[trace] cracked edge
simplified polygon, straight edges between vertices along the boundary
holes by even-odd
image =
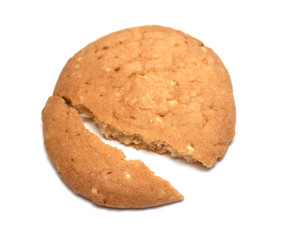
[[[134,147],[137,149],[144,149],[162,154],[169,154],[175,158],[182,158],[188,163],[195,163],[200,162],[191,154],[183,153],[179,152],[170,145],[163,141],[155,140],[157,141],[150,141],[144,138],[139,134],[134,134],[123,132],[108,124],[103,123],[98,120],[92,112],[92,111],[82,104],[78,104],[73,106],[79,113],[83,117],[85,117],[92,120],[99,129],[102,135],[107,139],[116,140],[125,145]],[[62,98],[65,99],[71,104],[71,100],[65,97]],[[190,153],[193,153],[194,149],[195,148],[191,147]]]

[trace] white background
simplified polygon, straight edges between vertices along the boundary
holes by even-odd
[[[285,16],[282,1],[145,1],[0,1],[0,94],[1,112],[0,137],[1,141],[0,188],[0,239],[196,239],[285,239],[285,158],[284,154],[285,144],[284,90],[285,72]],[[185,201],[166,206],[142,210],[116,210],[99,207],[76,195],[60,180],[48,159],[43,146],[41,111],[48,97],[52,94],[53,88],[63,66],[72,55],[87,44],[106,34],[124,28],[150,24],[157,24],[179,29],[199,39],[218,53],[229,71],[232,79],[237,110],[236,136],[224,159],[210,170],[169,157],[117,145],[124,150],[129,159],[140,158],[158,175],[166,179],[185,196]]]

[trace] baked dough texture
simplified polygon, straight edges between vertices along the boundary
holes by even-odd
[[[119,31],[108,35],[88,45],[73,56],[64,67],[57,82],[53,95],[48,101],[43,113],[44,139],[49,156],[64,180],[77,192],[98,204],[113,207],[149,207],[181,200],[183,196],[176,191],[169,183],[156,176],[140,161],[126,161],[122,152],[107,145],[85,129],[76,110],[67,107],[66,103],[71,104],[83,116],[93,119],[105,137],[118,140],[125,144],[162,153],[168,153],[177,158],[183,158],[188,162],[199,162],[209,168],[222,158],[234,136],[236,114],[231,81],[228,72],[218,56],[200,41],[180,31],[160,26],[143,26]],[[121,184],[129,189],[117,187]],[[116,174],[105,174],[109,171]]]

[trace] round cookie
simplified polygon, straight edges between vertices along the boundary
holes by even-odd
[[[218,56],[200,41],[180,31],[160,26],[145,26],[118,31],[89,44],[68,61],[59,78],[54,91],[54,96],[59,96],[67,100],[82,113],[86,116],[94,119],[103,134],[108,138],[116,139],[128,145],[151,150],[162,153],[169,153],[175,157],[184,158],[188,162],[200,162],[207,167],[212,167],[217,161],[223,157],[235,133],[235,107],[231,82],[229,74]]]

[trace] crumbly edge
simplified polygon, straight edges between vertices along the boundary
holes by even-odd
[[[154,141],[149,141],[144,138],[138,134],[132,134],[120,131],[114,127],[110,125],[100,122],[89,109],[82,105],[76,105],[75,107],[79,112],[81,116],[85,118],[92,119],[93,121],[98,127],[103,136],[107,139],[117,140],[123,144],[134,147],[137,149],[144,149],[162,154],[169,154],[175,158],[181,158],[185,159],[189,163],[193,163],[198,162],[194,157],[188,154],[179,152],[171,146],[163,141],[156,140]]]

